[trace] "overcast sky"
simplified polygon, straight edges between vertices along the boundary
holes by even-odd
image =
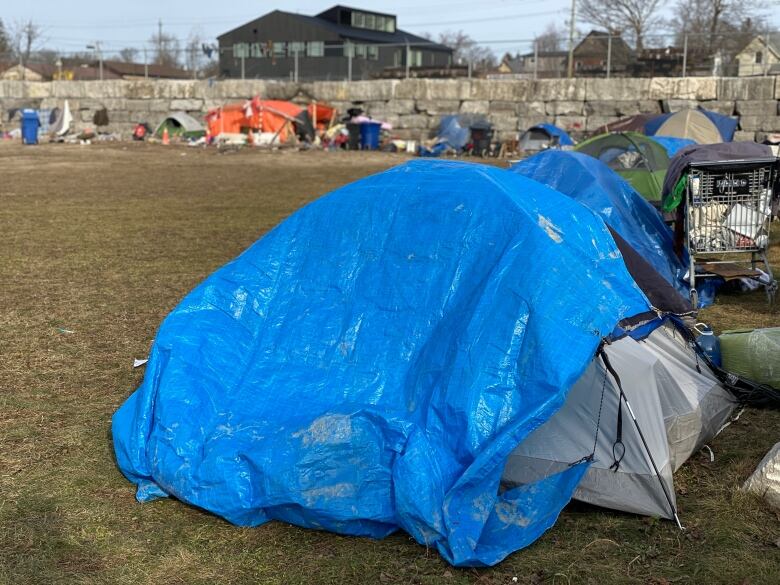
[[[275,9],[314,15],[333,5],[327,0],[297,0],[289,2],[237,0],[218,2],[202,0],[133,0],[120,2],[101,0],[5,0],[0,5],[0,16],[8,27],[19,21],[31,19],[43,28],[46,47],[67,51],[84,51],[85,45],[100,40],[107,52],[127,46],[142,47],[156,31],[158,19],[162,20],[164,30],[184,39],[193,31],[208,39]],[[425,32],[436,34],[448,30],[462,30],[478,41],[488,42],[496,54],[530,50],[530,39],[543,32],[548,23],[554,22],[563,27],[570,10],[570,0],[493,0],[489,2],[474,0],[399,0],[395,2],[367,0],[357,0],[344,4],[397,14],[399,28],[418,34]],[[780,24],[780,18],[772,16],[773,25]],[[579,28],[588,29],[588,25],[578,24]]]

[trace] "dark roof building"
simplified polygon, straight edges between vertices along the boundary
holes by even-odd
[[[573,53],[574,61],[575,76],[582,77],[589,76],[598,77],[606,76],[608,61],[610,66],[610,75],[617,76],[625,76],[634,60],[634,52],[618,33],[610,35],[606,32],[592,30],[574,49]]]
[[[221,77],[272,78],[291,79],[297,75],[299,79],[365,79],[380,75],[385,68],[412,67],[448,67],[452,60],[452,49],[398,29],[397,16],[338,5],[315,16],[310,16],[276,10],[219,36],[219,60]]]

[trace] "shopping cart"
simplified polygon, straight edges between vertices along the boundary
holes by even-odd
[[[778,174],[778,159],[772,157],[759,159],[697,162],[690,163],[687,170],[685,230],[690,256],[689,277],[692,305],[698,307],[696,280],[711,277],[748,277],[764,283],[771,303],[778,287],[767,259],[775,184]],[[763,273],[756,268],[759,263],[763,263]]]

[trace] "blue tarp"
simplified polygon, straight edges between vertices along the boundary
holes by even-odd
[[[118,464],[143,501],[171,495],[242,525],[259,525],[274,519],[345,534],[383,537],[401,528],[457,565],[491,565],[535,540],[554,523],[589,464],[583,461],[542,481],[499,493],[499,482],[508,454],[562,405],[568,391],[593,358],[599,344],[623,318],[647,312],[649,304],[628,273],[613,239],[600,218],[573,200],[514,172],[476,164],[418,160],[345,186],[298,211],[194,289],[163,321],[152,347],[144,381],[113,416],[112,432]]]
[[[714,123],[725,142],[729,142],[733,141],[734,134],[738,125],[738,120],[733,117],[721,114],[699,107],[698,110]]]
[[[681,138],[669,136],[661,136],[655,135],[651,138],[665,148],[670,160],[676,153],[676,152],[685,147],[690,145],[697,144],[694,140],[686,138]]]
[[[573,146],[574,142],[568,134],[562,129],[550,123],[542,123],[529,128],[529,130],[538,129],[544,130],[546,132],[552,137],[558,137],[560,146]]]
[[[696,109],[706,116],[716,127],[724,142],[731,142],[738,125],[738,119],[725,115],[723,115],[700,107]],[[664,122],[675,113],[662,114],[648,121],[645,125],[645,133],[649,136],[653,136]]]
[[[664,222],[659,212],[616,173],[599,160],[579,152],[544,151],[514,165],[511,170],[548,186],[574,199],[597,214],[634,248],[643,258],[649,262],[666,281],[673,285],[684,298],[689,299],[690,289],[685,277],[687,270],[687,253],[683,260],[674,251],[673,234]],[[706,286],[699,293],[702,306],[710,304],[715,293]]]

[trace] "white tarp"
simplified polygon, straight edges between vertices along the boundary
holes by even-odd
[[[743,486],[743,490],[754,493],[762,497],[773,507],[780,511],[780,441],[773,446],[773,447],[761,461],[754,472],[748,479]]]

